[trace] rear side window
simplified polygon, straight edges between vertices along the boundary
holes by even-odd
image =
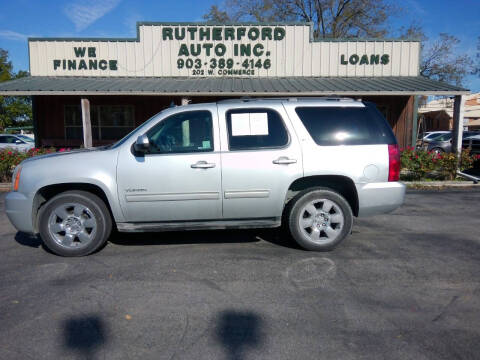
[[[345,145],[393,144],[397,143],[391,128],[383,116],[374,105],[367,103],[365,107],[297,107],[296,112],[302,122],[312,137],[316,144],[324,146]]]
[[[228,130],[229,150],[243,150],[269,148],[280,148],[286,146],[289,141],[288,133],[281,117],[276,111],[269,109],[237,109],[227,111],[226,116]]]

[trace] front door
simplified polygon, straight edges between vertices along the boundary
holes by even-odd
[[[216,107],[212,106],[209,110],[192,110],[174,114],[162,120],[146,132],[150,143],[150,150],[143,156],[135,155],[126,146],[119,155],[117,173],[118,193],[121,205],[127,222],[147,222],[207,220],[222,218],[221,179],[221,171],[219,149],[218,125]]]
[[[218,108],[222,138],[222,194],[224,198],[223,207],[223,219],[259,219],[274,218],[278,220],[281,216],[288,188],[295,179],[302,177],[303,173],[301,149],[293,129],[283,107],[280,102],[275,108],[252,107],[249,103],[232,108],[227,104],[219,104]]]

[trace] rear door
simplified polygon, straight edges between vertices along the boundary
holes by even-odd
[[[239,104],[234,107],[223,104],[218,105],[222,150],[221,154],[222,172],[223,219],[271,218],[280,218],[288,187],[297,178],[303,175],[301,150],[294,131],[282,105],[278,106],[273,107],[248,104]]]

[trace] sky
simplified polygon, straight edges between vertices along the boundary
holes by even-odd
[[[206,13],[212,4],[222,5],[222,0],[199,0],[195,1],[179,0],[154,0],[150,1],[134,0],[0,0],[0,47],[8,51],[15,70],[29,70],[27,37],[136,37],[136,21],[174,22],[179,21],[202,21],[202,15]],[[451,34],[460,39],[459,53],[466,53],[474,59],[478,54],[477,39],[480,35],[480,0],[408,0],[388,0],[401,6],[404,10],[391,19],[393,36],[396,30],[403,26],[407,26],[413,21],[423,27],[430,41],[434,40],[443,32]],[[469,76],[465,82],[464,86],[475,92],[480,92],[480,76]]]

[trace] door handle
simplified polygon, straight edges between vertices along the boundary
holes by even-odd
[[[217,165],[214,163],[208,163],[205,161],[199,161],[196,163],[191,165],[191,168],[197,168],[204,169],[213,168]]]
[[[276,164],[292,164],[297,163],[297,160],[295,159],[289,159],[288,157],[284,157],[282,156],[275,160],[273,160],[273,163]]]

